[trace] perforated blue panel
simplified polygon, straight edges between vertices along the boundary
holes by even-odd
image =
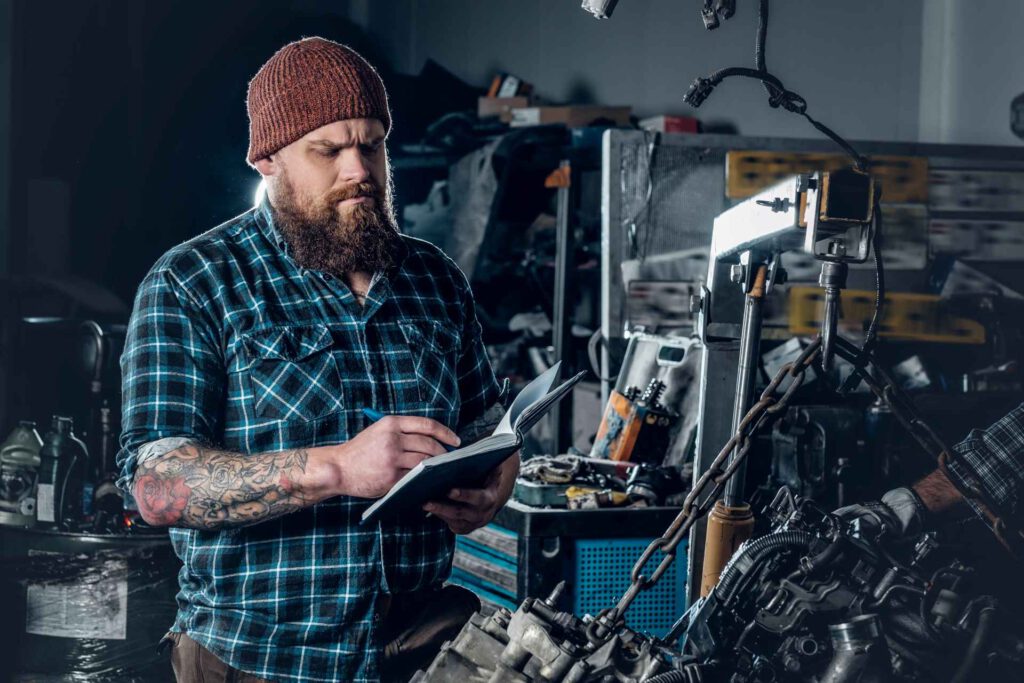
[[[651,539],[604,539],[600,540],[580,540],[576,542],[575,582],[573,586],[575,615],[580,616],[587,614],[595,615],[601,610],[614,605],[628,586],[631,569]],[[664,636],[685,610],[686,558],[685,544],[680,546],[674,562],[654,587],[640,594],[626,613],[626,622],[630,628],[660,636]],[[659,550],[648,565],[649,575],[664,556]]]

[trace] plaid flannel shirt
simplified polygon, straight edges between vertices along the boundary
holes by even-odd
[[[384,413],[426,415],[458,431],[497,403],[502,393],[486,357],[468,283],[454,262],[430,244],[406,236],[398,267],[375,276],[363,307],[343,283],[327,274],[298,267],[274,226],[267,202],[163,255],[138,289],[123,356],[123,430],[118,458],[121,488],[128,490],[143,446],[163,438],[186,437],[244,455],[341,443],[369,425],[360,409],[370,406]],[[185,632],[232,667],[272,680],[367,681],[378,679],[378,605],[380,593],[412,591],[445,581],[450,572],[454,539],[444,523],[432,517],[366,526],[359,525],[359,516],[371,501],[339,496],[298,512],[252,526],[214,531],[170,528],[171,541],[183,564],[179,575],[178,614],[172,630]]]
[[[962,485],[966,482],[965,463],[976,473],[979,483],[1001,512],[1020,524],[1023,520],[1024,508],[1021,500],[1024,495],[1024,403],[987,428],[972,430],[965,439],[953,447],[956,457],[950,459],[948,466],[949,474]],[[982,510],[972,501],[967,500],[975,512],[985,520]]]

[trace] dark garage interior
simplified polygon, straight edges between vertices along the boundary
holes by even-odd
[[[415,681],[419,683],[739,683],[1024,681],[1024,352],[1024,6],[1010,0],[811,1],[807,0],[180,0],[0,0],[0,587],[3,681]]]

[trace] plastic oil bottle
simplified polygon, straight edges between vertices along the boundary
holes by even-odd
[[[87,459],[87,450],[84,443],[73,434],[73,421],[71,417],[54,416],[51,430],[45,434],[40,452],[40,465],[36,504],[37,520],[41,525],[49,525],[61,529],[68,529],[81,518],[83,507],[83,488],[86,475]]]

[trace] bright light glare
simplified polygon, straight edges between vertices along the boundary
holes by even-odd
[[[266,193],[266,184],[264,179],[261,179],[255,191],[254,196],[254,206],[258,206],[262,201]]]

